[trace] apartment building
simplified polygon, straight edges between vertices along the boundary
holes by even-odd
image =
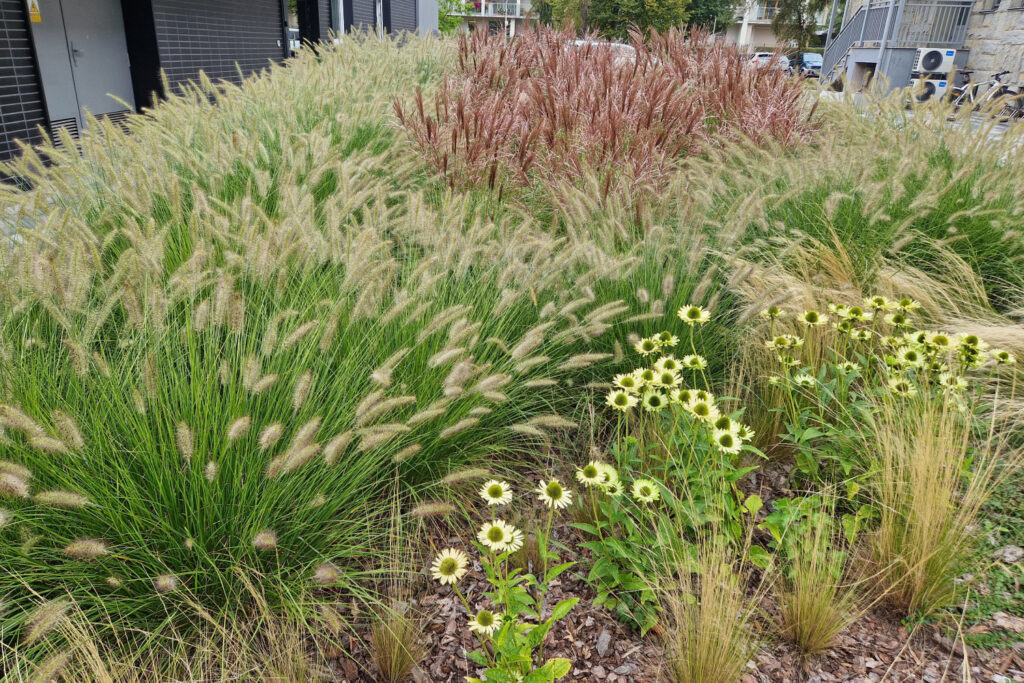
[[[771,23],[778,9],[778,0],[762,0],[754,2],[748,2],[737,10],[736,22],[727,27],[725,31],[725,39],[739,48],[741,52],[752,52],[762,48],[773,49],[780,46],[780,42],[771,27]]]
[[[464,32],[475,31],[487,31],[493,34],[501,34],[511,37],[529,25],[535,24],[537,20],[533,13],[530,0],[502,0],[497,2],[489,0],[470,0],[466,4],[464,11],[454,13],[455,16],[461,16],[463,20],[460,30]]]

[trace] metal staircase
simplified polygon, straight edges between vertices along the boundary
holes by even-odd
[[[963,45],[973,0],[871,0],[859,8],[830,43],[823,57],[822,80],[829,83],[842,73],[848,56],[854,48],[878,48],[877,63],[882,63],[887,50],[927,47],[957,49]]]

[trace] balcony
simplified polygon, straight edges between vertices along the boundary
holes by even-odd
[[[466,11],[452,13],[459,16],[470,17],[513,18],[525,18],[525,12],[529,10],[529,2],[518,1],[500,2],[489,2],[485,0],[478,0],[466,3]]]
[[[872,0],[861,6],[826,49],[822,71],[823,77],[830,78],[834,69],[852,48],[877,48],[881,51],[887,49],[929,47],[958,49],[962,47],[966,33],[973,0]]]

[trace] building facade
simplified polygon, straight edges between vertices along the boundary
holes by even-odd
[[[21,0],[0,0],[0,162],[14,157],[22,144],[37,144],[45,134],[56,137],[60,129],[75,137],[87,124],[87,115],[117,119],[152,104],[159,97],[204,73],[211,79],[235,82],[291,55],[295,28],[301,40],[314,43],[351,30],[367,29],[387,33],[406,31],[437,31],[437,0],[296,0],[298,27],[289,26],[289,0]]]
[[[757,2],[749,2],[742,6],[737,14],[736,21],[725,30],[725,39],[729,42],[736,45],[741,52],[754,52],[761,48],[774,49],[781,46],[771,26],[771,22],[778,8],[778,0],[761,0]]]
[[[931,83],[938,95],[947,92],[955,80],[954,72],[965,69],[975,71],[974,81],[982,81],[995,72],[1010,71],[1003,83],[1024,85],[1024,0],[852,0],[842,16],[840,31],[826,48],[823,78],[834,79],[844,75],[853,87],[863,87],[877,76],[882,76],[889,89]],[[942,65],[931,69],[922,56],[930,53],[936,56],[935,63]]]
[[[460,30],[464,32],[477,31],[487,31],[493,34],[501,34],[511,37],[529,25],[537,23],[533,14],[530,0],[503,0],[499,1],[485,0],[470,0],[466,3],[464,12],[453,13],[457,16],[461,16],[463,20]]]

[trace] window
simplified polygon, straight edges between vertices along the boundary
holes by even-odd
[[[778,4],[779,0],[767,0],[758,4],[757,15],[757,20],[762,21],[769,21],[773,19],[778,9]]]

